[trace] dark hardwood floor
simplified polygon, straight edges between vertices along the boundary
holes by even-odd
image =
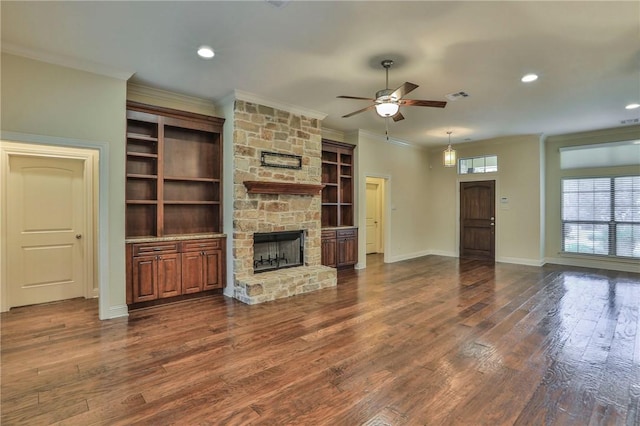
[[[128,318],[99,322],[96,300],[75,300],[15,309],[1,315],[1,425],[56,423],[74,425],[176,424],[365,425],[640,425],[640,274],[552,266],[536,267],[486,263],[433,256],[392,264],[383,264],[379,256],[369,256],[367,270],[341,273],[339,287],[252,307],[219,295],[131,312]]]

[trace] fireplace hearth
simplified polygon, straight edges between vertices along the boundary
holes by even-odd
[[[258,233],[254,234],[254,258],[253,263],[254,273],[258,273],[299,266],[303,265],[304,259],[304,231],[300,230],[298,231],[290,231],[263,233]]]

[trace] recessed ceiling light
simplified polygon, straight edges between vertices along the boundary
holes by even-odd
[[[200,46],[197,51],[197,53],[200,57],[205,59],[209,59],[214,58],[215,54],[212,48],[208,46]]]
[[[630,103],[632,104],[628,104],[625,108],[629,110],[639,108],[640,106],[640,104],[636,103]]]
[[[538,75],[531,73],[532,74],[527,74],[522,77],[521,80],[523,82],[532,82],[538,79]]]

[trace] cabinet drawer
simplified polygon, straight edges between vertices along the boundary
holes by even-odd
[[[183,241],[181,252],[187,252],[198,251],[214,249],[218,249],[222,248],[222,239],[203,239],[201,240],[197,240]]]
[[[334,230],[322,230],[321,233],[321,239],[335,239],[336,237],[336,231]]]
[[[337,230],[337,238],[344,238],[353,237],[357,236],[357,228],[352,228],[354,229],[343,229]]]
[[[155,242],[153,243],[141,243],[133,244],[133,256],[140,256],[154,254],[159,254],[178,253],[178,242]]]

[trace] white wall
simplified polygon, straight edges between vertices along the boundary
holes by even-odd
[[[429,250],[434,254],[457,256],[459,252],[458,236],[459,232],[458,214],[459,204],[459,185],[462,180],[496,180],[496,261],[522,264],[539,265],[543,262],[541,254],[542,241],[541,236],[541,166],[540,149],[541,141],[539,135],[523,135],[497,138],[469,143],[454,145],[459,158],[492,155],[498,155],[498,173],[467,175],[458,175],[456,168],[445,168],[442,164],[442,151],[445,147],[431,150],[428,179],[429,211]],[[509,204],[500,204],[501,197],[507,197]]]
[[[108,146],[109,191],[107,229],[108,238],[107,261],[98,267],[108,269],[107,309],[103,312],[101,300],[101,317],[106,318],[126,315],[125,268],[124,245],[125,225],[124,221],[125,205],[124,183],[125,179],[125,136],[126,122],[125,118],[126,80],[119,79],[63,67],[8,54],[2,54],[1,83],[2,88],[1,109],[2,113],[0,127],[3,133],[13,133],[94,142]]]
[[[419,148],[386,141],[384,137],[361,131],[357,135],[356,159],[357,187],[357,203],[359,234],[358,267],[366,267],[366,176],[386,178],[385,188],[389,209],[385,215],[386,239],[385,259],[391,262],[407,259],[429,254],[429,219],[428,215],[430,200],[428,192],[428,151]],[[346,137],[346,142],[354,143],[354,137]]]

